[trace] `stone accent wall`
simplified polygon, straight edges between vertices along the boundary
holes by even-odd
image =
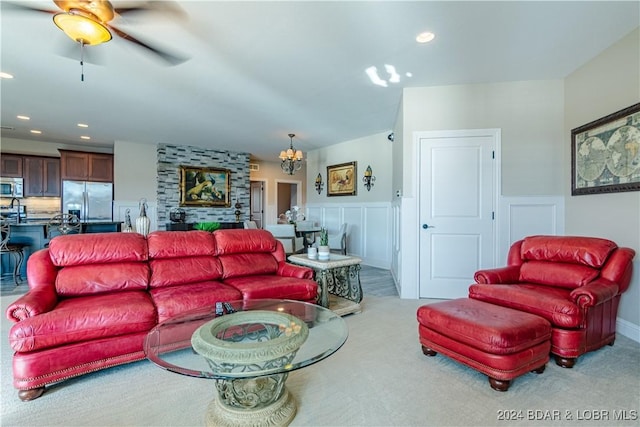
[[[180,206],[180,166],[205,167],[221,168],[230,170],[231,198],[231,207],[193,207],[185,206],[181,207],[186,213],[186,222],[190,223],[205,222],[235,222],[235,205],[237,196],[241,205],[240,221],[248,220],[249,214],[250,188],[249,153],[242,153],[219,150],[204,149],[199,147],[158,144],[157,149],[157,207],[158,229],[166,230],[166,223],[170,222],[170,210]]]

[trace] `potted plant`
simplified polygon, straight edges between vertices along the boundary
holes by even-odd
[[[320,237],[318,251],[318,260],[328,260],[330,255],[330,248],[328,244],[328,233],[327,229],[323,227],[320,232]]]

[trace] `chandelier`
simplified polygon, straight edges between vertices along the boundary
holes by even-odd
[[[281,151],[279,157],[282,161],[281,166],[283,172],[289,175],[294,175],[295,171],[300,170],[302,166],[303,160],[303,154],[301,150],[296,150],[293,146],[293,138],[296,134],[288,134],[291,140],[289,149]]]

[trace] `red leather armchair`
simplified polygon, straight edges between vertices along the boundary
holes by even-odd
[[[531,236],[514,243],[509,250],[506,267],[475,272],[475,282],[469,289],[469,297],[478,300],[535,314],[548,320],[552,324],[551,353],[555,356],[557,365],[569,368],[573,366],[580,355],[599,348],[606,344],[613,345],[615,339],[617,311],[621,295],[629,287],[632,271],[632,260],[636,252],[629,248],[621,248],[609,240],[598,238],[566,236]]]

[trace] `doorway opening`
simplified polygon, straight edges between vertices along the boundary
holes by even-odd
[[[265,189],[265,181],[258,180],[254,181],[250,181],[250,213],[249,220],[254,221],[258,229],[263,228],[264,224]]]
[[[276,220],[280,214],[284,214],[287,210],[291,210],[292,206],[301,206],[302,202],[302,183],[299,181],[282,181],[276,180]]]

